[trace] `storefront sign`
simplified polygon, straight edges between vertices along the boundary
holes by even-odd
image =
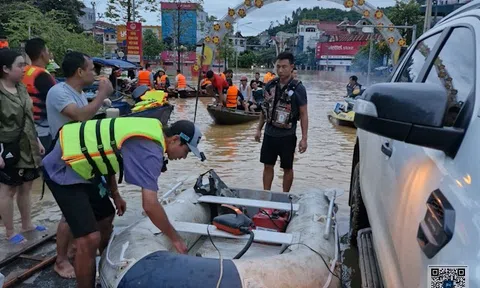
[[[138,63],[140,63],[142,59],[142,27],[140,22],[128,22],[127,25],[127,61]]]
[[[368,41],[354,41],[350,42],[329,42],[317,43],[316,56],[317,59],[326,58],[323,56],[330,55],[347,55],[352,56],[356,54],[362,46],[366,45]]]

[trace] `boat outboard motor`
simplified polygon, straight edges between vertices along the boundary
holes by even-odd
[[[142,85],[138,87],[132,92],[132,97],[135,101],[135,103],[142,101],[140,98],[142,96],[147,92],[150,90],[147,85]]]

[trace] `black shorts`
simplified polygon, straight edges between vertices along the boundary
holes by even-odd
[[[6,168],[4,169],[0,169],[0,182],[9,186],[19,186],[26,182],[32,181],[40,177],[39,168]]]
[[[100,190],[97,185],[91,184],[60,185],[49,179],[45,172],[45,180],[64,216],[71,229],[74,238],[79,238],[94,232],[98,231],[98,227],[97,222],[109,217],[114,216],[115,210],[107,194],[102,198],[99,192]]]
[[[296,135],[292,135],[280,137],[273,137],[265,134],[262,145],[261,150],[260,162],[267,165],[275,165],[278,156],[280,157],[281,163],[280,167],[284,169],[292,169],[293,165],[294,155],[296,147],[297,139]]]

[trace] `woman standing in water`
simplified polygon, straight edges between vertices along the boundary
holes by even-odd
[[[17,204],[21,215],[22,225],[21,233],[34,230],[43,231],[45,227],[33,225],[31,219],[31,191],[33,180],[39,177],[39,169],[41,158],[45,151],[39,140],[35,129],[32,111],[32,103],[26,88],[21,82],[24,74],[25,60],[20,53],[7,49],[1,49],[0,54],[0,133],[1,137],[0,144],[0,215],[6,229],[6,237],[13,244],[22,243],[25,239],[22,234],[16,234],[13,223],[13,199],[17,193]]]

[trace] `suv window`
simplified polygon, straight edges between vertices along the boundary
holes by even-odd
[[[407,61],[397,81],[398,82],[415,82],[430,52],[441,35],[441,33],[437,33],[419,42],[410,58]]]
[[[449,98],[449,104],[448,106],[449,114],[444,125],[451,126],[459,112],[474,88],[475,76],[475,49],[474,36],[471,30],[465,27],[458,27],[453,30],[437,57],[436,57],[425,81],[427,83],[436,84],[446,88]]]

